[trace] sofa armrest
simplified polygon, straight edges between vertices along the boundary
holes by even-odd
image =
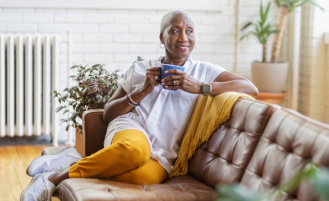
[[[103,121],[103,115],[104,109],[92,109],[84,112],[82,116],[82,123],[83,129],[82,133],[83,137],[82,142],[82,155],[84,156],[88,156],[98,151],[103,148],[104,145],[103,145],[105,137],[108,124]]]

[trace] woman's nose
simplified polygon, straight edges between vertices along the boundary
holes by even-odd
[[[186,33],[185,32],[181,32],[180,37],[179,35],[179,40],[182,41],[188,41],[189,40]]]

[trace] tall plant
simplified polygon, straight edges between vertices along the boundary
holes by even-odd
[[[251,26],[253,26],[253,31],[249,31],[248,33],[241,37],[240,41],[241,40],[249,36],[250,35],[255,35],[263,46],[263,51],[262,62],[267,62],[267,57],[266,59],[267,53],[267,42],[270,36],[280,31],[273,28],[276,26],[267,22],[268,20],[268,16],[271,5],[271,2],[269,2],[264,11],[262,2],[261,0],[260,9],[260,19],[257,23],[253,22],[250,22],[245,25],[241,30],[242,31],[246,29]]]
[[[275,0],[275,3],[279,9],[279,15],[277,21],[277,25],[276,29],[280,32],[276,33],[274,41],[272,50],[271,61],[273,63],[277,63],[278,59],[280,53],[283,36],[288,15],[292,12],[298,7],[304,5],[302,4],[308,3],[321,9],[321,10],[325,10],[323,8],[319,6],[316,0]]]

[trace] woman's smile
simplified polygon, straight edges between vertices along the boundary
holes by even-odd
[[[187,45],[177,45],[176,48],[178,48],[180,50],[185,51],[189,49],[189,46]]]

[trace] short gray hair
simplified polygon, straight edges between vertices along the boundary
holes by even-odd
[[[186,11],[180,10],[172,10],[170,11],[164,15],[161,21],[160,28],[160,34],[166,35],[168,31],[171,27],[172,26],[170,26],[173,19],[178,15],[182,15],[194,25],[193,21],[190,17]]]

